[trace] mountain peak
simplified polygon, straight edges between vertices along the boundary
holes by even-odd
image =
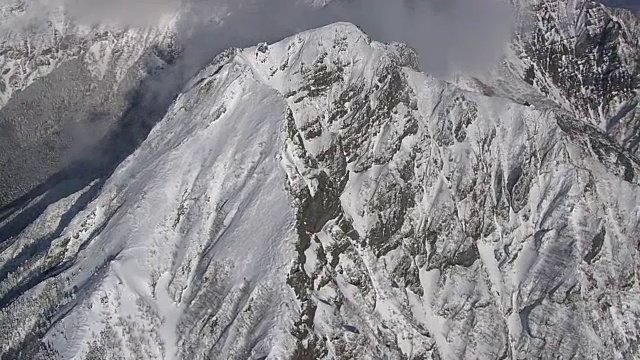
[[[277,42],[224,51],[187,83],[139,145],[118,166],[83,184],[80,178],[57,183],[0,214],[0,328],[0,353],[7,358],[265,359],[370,358],[527,358],[631,358],[640,345],[638,299],[639,179],[640,165],[631,150],[579,111],[598,107],[598,98],[581,91],[590,86],[570,87],[573,63],[599,72],[606,65],[580,52],[577,43],[621,55],[626,30],[613,26],[597,8],[584,10],[584,34],[604,34],[604,40],[591,44],[592,37],[563,38],[557,43],[546,41],[577,28],[559,19],[563,2],[547,1],[532,9],[538,28],[531,38],[518,37],[493,78],[460,77],[449,83],[418,72],[415,52],[405,45],[374,42],[354,24],[338,23],[297,34]],[[611,79],[602,71],[594,79]]]

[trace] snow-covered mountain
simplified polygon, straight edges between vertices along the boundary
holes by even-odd
[[[640,23],[636,15],[627,10],[606,7],[595,1],[573,0],[543,0],[527,1],[517,0],[524,9],[520,11],[522,23],[518,38],[513,45],[513,57],[518,59],[513,66],[525,80],[549,98],[579,118],[597,127],[613,139],[622,147],[639,156],[640,132],[640,121],[636,111],[638,106],[637,94],[640,72]]]
[[[171,20],[154,27],[124,29],[108,25],[92,26],[83,25],[66,16],[62,8],[46,7],[39,1],[3,0],[0,6],[0,207],[17,199],[80,157],[82,152],[91,150],[98,140],[123,125],[119,120],[133,107],[132,94],[139,90],[143,81],[174,58],[179,50],[175,48],[174,34]]]
[[[139,147],[109,174],[86,183],[58,182],[0,213],[0,353],[3,359],[281,359],[350,358],[381,359],[465,359],[584,358],[629,359],[638,355],[640,320],[638,245],[640,237],[640,195],[635,123],[635,80],[636,20],[626,12],[608,9],[589,1],[536,1],[533,6],[519,2],[522,26],[500,65],[487,77],[460,76],[448,83],[418,72],[417,54],[405,45],[377,43],[352,24],[339,23],[297,34],[282,41],[223,52],[190,81]]]

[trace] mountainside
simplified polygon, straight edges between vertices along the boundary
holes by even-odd
[[[0,351],[3,359],[74,358],[103,359],[388,358],[393,359],[524,358],[539,357],[628,359],[638,354],[640,315],[637,248],[640,231],[638,163],[633,150],[576,109],[545,93],[539,83],[518,79],[519,58],[509,57],[494,84],[462,79],[457,86],[417,72],[416,55],[405,45],[375,43],[353,25],[341,23],[299,34],[277,43],[224,52],[191,81],[139,148],[106,179],[98,179],[77,192],[65,194],[63,182],[0,216],[0,295]],[[553,78],[536,67],[535,78],[540,82]]]
[[[520,31],[512,47],[513,54],[511,67],[526,81],[548,98],[572,113],[578,118],[597,127],[635,156],[639,156],[640,132],[640,118],[638,114],[637,92],[640,82],[640,24],[637,17],[628,10],[605,7],[596,1],[574,0],[515,0],[521,19]]]
[[[45,9],[38,1],[5,0],[0,5],[0,207],[19,198],[61,170],[84,156],[83,152],[101,152],[96,146],[100,139],[126,125],[144,128],[143,121],[126,119],[138,101],[145,80],[171,62],[177,54],[171,22],[154,27],[122,29],[107,25],[85,26],[68,17],[61,8]]]

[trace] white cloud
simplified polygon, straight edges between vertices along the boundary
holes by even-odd
[[[28,3],[28,14],[22,17],[22,21],[31,24],[45,21],[44,9],[62,6],[66,9],[66,13],[78,22],[90,24],[105,23],[115,26],[152,26],[179,12],[181,20],[178,24],[179,31],[194,59],[186,61],[195,65],[230,46],[243,47],[262,41],[274,41],[300,31],[338,21],[350,21],[360,26],[376,40],[405,42],[414,47],[421,56],[423,70],[436,75],[446,74],[453,70],[465,72],[481,71],[494,64],[500,55],[511,34],[512,16],[506,0],[332,0],[222,0],[33,0]],[[219,19],[225,19],[220,26]]]

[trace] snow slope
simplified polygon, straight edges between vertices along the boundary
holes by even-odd
[[[252,79],[242,64],[221,69],[220,81],[201,84],[181,96],[163,121],[152,132],[141,148],[127,160],[101,188],[100,195],[53,238],[48,240],[48,254],[26,260],[33,270],[9,274],[12,283],[19,284],[28,278],[44,276],[38,270],[54,265],[65,269],[62,273],[21,294],[3,285],[3,300],[10,303],[5,315],[33,306],[52,294],[47,289],[53,286],[66,294],[49,305],[67,307],[65,316],[46,332],[45,339],[64,358],[101,352],[99,347],[112,342],[122,342],[124,358],[184,358],[185,353],[204,351],[203,356],[214,350],[242,359],[252,348],[259,352],[278,346],[269,339],[277,331],[278,321],[286,324],[287,300],[283,273],[292,249],[294,215],[282,185],[282,174],[277,163],[279,124],[282,114],[282,101],[274,91]],[[29,228],[3,252],[4,266],[15,255],[39,241],[58,225],[55,217],[43,216],[40,226]],[[185,338],[178,349],[179,335],[207,330],[218,348],[199,350],[210,339]],[[3,350],[7,350],[21,335],[17,332],[4,332]],[[67,201],[49,206],[48,212],[64,212]]]
[[[0,245],[0,328],[0,350],[4,358],[276,359],[287,358],[440,358],[630,358],[638,353],[640,318],[637,251],[640,234],[638,160],[599,129],[551,101],[528,105],[476,88],[443,82],[416,71],[415,54],[404,45],[376,43],[352,24],[339,23],[295,35],[277,43],[224,52],[191,81],[137,151],[120,164],[111,177],[53,203],[31,225]],[[36,203],[38,198],[1,218],[0,230],[6,231]],[[537,90],[522,80],[514,84],[533,93]]]

